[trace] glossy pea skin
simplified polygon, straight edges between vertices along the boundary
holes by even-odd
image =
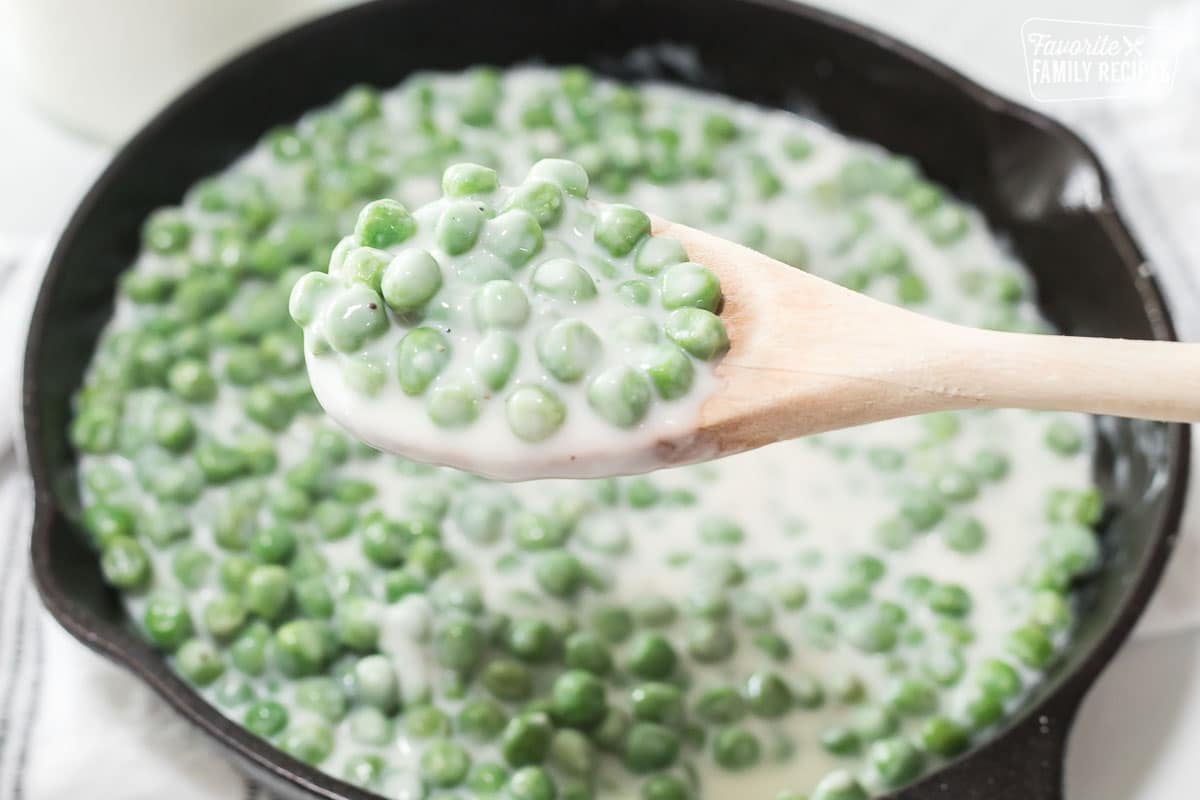
[[[564,201],[562,188],[549,181],[530,178],[514,189],[507,202],[506,207],[519,209],[531,214],[541,227],[551,227],[557,224],[563,216]]]
[[[460,200],[447,203],[444,210],[435,227],[435,239],[440,248],[451,256],[461,255],[472,249],[478,240],[487,218],[484,205],[475,201]]]
[[[553,728],[548,717],[540,713],[531,713],[515,717],[508,723],[501,735],[500,751],[506,763],[513,767],[522,767],[540,763],[547,756],[553,732]]]
[[[603,350],[603,346],[599,337],[586,323],[576,319],[563,319],[539,333],[536,339],[536,350],[539,361],[554,378],[564,383],[572,383],[579,380],[598,361]]]
[[[149,558],[139,542],[130,536],[110,536],[103,547],[101,558],[101,569],[106,582],[117,588],[129,591],[137,591],[145,588],[151,578],[151,567]]]
[[[324,334],[332,347],[342,353],[351,353],[361,348],[366,342],[383,334],[388,325],[382,298],[372,289],[362,284],[355,284],[342,290],[330,302],[325,311]]]
[[[528,299],[523,290],[513,281],[500,279],[489,281],[475,291],[472,297],[472,307],[475,321],[480,330],[498,329],[517,330],[524,326],[530,316],[530,307]]]
[[[505,413],[510,428],[517,437],[527,442],[540,442],[550,437],[560,429],[567,416],[566,405],[551,391],[539,386],[527,385],[517,389],[510,394],[505,402]]]
[[[355,228],[355,235],[361,245],[382,250],[401,243],[411,237],[416,232],[416,223],[403,205],[394,200],[385,199],[370,202],[360,211]]]
[[[675,344],[662,344],[648,347],[637,356],[637,366],[649,378],[657,393],[663,400],[674,400],[686,395],[691,388],[694,378],[695,371],[689,356]]]
[[[606,688],[603,682],[590,672],[576,669],[563,672],[555,681],[551,693],[552,713],[555,719],[562,724],[574,727],[587,728],[597,723],[604,717],[607,710]]]
[[[142,619],[143,629],[150,640],[155,646],[167,651],[174,651],[192,635],[193,627],[191,617],[186,604],[180,596],[172,594],[162,594],[151,597],[145,608]]]
[[[444,171],[442,178],[442,191],[448,197],[466,197],[478,194],[489,194],[495,191],[499,186],[498,176],[495,170],[478,164],[468,163],[453,164]]]
[[[665,268],[688,261],[687,254],[681,243],[677,240],[669,237],[652,236],[644,240],[638,248],[634,258],[634,266],[637,272],[650,276],[656,276]]]
[[[648,411],[652,400],[650,385],[645,376],[636,370],[627,366],[620,365],[606,368],[588,382],[587,397],[590,407],[609,423],[621,428],[630,428],[642,420]]]
[[[564,301],[577,302],[593,299],[597,293],[595,282],[586,270],[575,261],[568,258],[552,258],[538,265],[534,270],[531,284],[535,291]]]
[[[380,276],[379,290],[388,306],[397,312],[406,313],[422,309],[441,288],[443,281],[441,268],[435,258],[424,249],[410,248],[400,252],[387,263]]]
[[[542,159],[533,165],[529,173],[529,178],[542,180],[556,185],[569,195],[582,198],[587,196],[589,182],[587,173],[582,166],[574,162],[563,159]]]
[[[642,211],[627,205],[615,204],[604,207],[596,221],[594,232],[594,240],[612,256],[619,257],[629,254],[650,232],[651,225],[649,217]]]
[[[897,788],[913,780],[923,772],[925,760],[921,752],[907,740],[901,737],[894,737],[875,742],[868,751],[868,758],[872,768],[882,784],[888,788]]]
[[[497,391],[505,387],[510,379],[520,356],[519,346],[513,336],[506,332],[498,330],[491,330],[484,334],[473,352],[472,365],[475,372],[489,389]]]
[[[440,427],[449,429],[466,427],[478,417],[481,409],[481,397],[475,387],[466,379],[441,380],[427,393],[425,406],[430,419]]]
[[[500,214],[484,224],[480,240],[484,249],[501,259],[514,269],[524,266],[542,248],[544,241],[543,232],[536,218],[529,212],[522,209],[511,209]]]
[[[685,262],[665,269],[661,276],[661,300],[663,307],[669,310],[687,307],[700,309],[716,313],[722,298],[719,280],[709,269],[701,265],[689,262]]]
[[[397,347],[397,375],[401,389],[406,395],[415,396],[423,394],[436,377],[441,374],[451,357],[451,344],[444,334],[434,328],[422,326],[409,331],[401,340]]]
[[[694,357],[708,361],[723,352],[729,347],[729,340],[724,326],[719,317],[709,311],[696,308],[678,308],[669,315],[664,326],[665,335]]]

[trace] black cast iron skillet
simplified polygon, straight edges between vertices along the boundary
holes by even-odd
[[[265,130],[331,100],[354,82],[392,86],[415,69],[526,62],[583,63],[625,79],[657,78],[695,85],[768,105],[811,110],[844,132],[915,157],[928,174],[980,208],[1034,271],[1041,308],[1061,330],[1073,334],[1172,339],[1173,329],[1154,277],[1113,207],[1104,173],[1091,152],[1074,135],[1045,117],[1003,100],[928,57],[880,33],[816,10],[778,0],[407,0],[359,6],[305,25],[248,52],[187,91],[128,143],[85,198],[57,246],[34,313],[24,373],[24,410],[37,505],[32,547],[35,578],[47,608],[75,637],[138,674],[181,713],[211,736],[236,763],[283,795],[365,799],[373,796],[290,759],[210,709],[127,625],[116,595],[102,584],[96,559],[78,534],[74,460],[65,435],[70,399],[111,308],[115,279],[137,251],[139,225],[150,210],[179,201],[187,186],[244,153]],[[1050,800],[1061,797],[1065,737],[1082,697],[1129,632],[1158,580],[1177,530],[1188,469],[1188,428],[1100,418],[1094,471],[1108,502],[1102,534],[1107,557],[1103,571],[1083,587],[1083,608],[1075,646],[1016,718],[994,739],[898,794],[897,798],[946,798],[954,800]]]

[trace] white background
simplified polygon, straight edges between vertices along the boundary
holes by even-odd
[[[1068,800],[1184,800],[1200,796],[1200,634],[1194,631],[1137,640],[1125,648],[1088,698],[1071,740],[1068,764]],[[1022,21],[1032,16],[1078,19],[1130,24],[1144,24],[1154,9],[1168,4],[1160,0],[903,0],[815,0],[814,4],[869,22],[925,49],[1000,92],[1029,102],[1019,32]],[[9,72],[0,68],[0,239],[48,237],[65,216],[112,151],[109,145],[76,136],[48,122],[34,111]],[[1178,97],[1179,102],[1200,103],[1199,97]],[[2,13],[15,0],[0,0]],[[0,41],[0,61],[6,50]],[[0,14],[0,36],[5,30]]]

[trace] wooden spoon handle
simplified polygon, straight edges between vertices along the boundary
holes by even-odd
[[[976,330],[965,331],[953,347],[958,357],[944,375],[948,379],[951,373],[965,394],[978,397],[982,406],[1072,411],[1178,422],[1200,422],[1200,344],[1006,333]]]

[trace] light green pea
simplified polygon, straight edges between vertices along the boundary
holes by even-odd
[[[452,378],[448,380],[443,379],[429,391],[426,401],[426,410],[432,421],[440,427],[449,428],[460,428],[471,424],[479,416],[481,399],[478,392],[470,382],[461,378]]]
[[[422,309],[441,288],[443,281],[441,269],[434,257],[425,250],[413,248],[401,252],[394,257],[382,272],[380,286],[384,300],[393,309],[399,312],[408,312]]]
[[[689,261],[688,256],[682,244],[677,240],[669,237],[659,236],[651,236],[645,240],[637,250],[634,260],[634,267],[638,272],[652,276],[658,275],[664,268]]]
[[[381,199],[367,204],[359,214],[355,228],[355,234],[360,244],[374,248],[385,249],[400,243],[411,237],[416,232],[416,223],[405,207],[395,200]]]
[[[332,300],[326,309],[324,331],[329,342],[336,350],[346,353],[358,350],[369,340],[381,335],[386,329],[388,324],[381,297],[366,285],[356,284],[345,289]]]
[[[318,306],[324,294],[333,287],[334,281],[329,275],[318,272],[311,272],[298,279],[289,297],[289,312],[294,321],[301,326],[306,326],[313,322],[316,316]]]
[[[662,344],[646,348],[638,357],[638,366],[649,378],[658,393],[663,399],[670,400],[682,397],[690,390],[694,376],[694,370],[691,360],[687,354],[674,344]]]
[[[588,326],[578,319],[565,319],[557,322],[537,336],[536,347],[538,359],[552,376],[564,383],[574,382],[583,377],[590,367],[599,361],[603,347],[598,335]]]
[[[397,351],[397,373],[402,391],[411,396],[416,396],[425,392],[429,385],[443,370],[451,358],[451,346],[449,340],[439,331],[430,327],[420,327],[412,330],[400,341]]]
[[[370,397],[379,393],[386,381],[386,371],[384,365],[376,359],[360,355],[346,360],[341,364],[343,379],[349,387],[360,394]]]
[[[649,304],[652,294],[652,288],[646,281],[635,279],[622,282],[617,289],[618,295],[628,306],[643,307]]]
[[[589,404],[596,413],[612,424],[622,428],[632,427],[643,419],[649,408],[651,400],[651,391],[647,379],[636,370],[626,366],[613,366],[595,376],[588,384],[587,397]]]
[[[664,326],[664,331],[669,338],[693,356],[704,360],[708,360],[723,352],[730,344],[724,325],[716,315],[706,310],[695,308],[678,308],[670,314]]]
[[[508,383],[519,357],[519,346],[512,336],[502,331],[492,330],[484,335],[475,349],[473,356],[473,368],[488,388],[497,391],[501,389]]]
[[[472,305],[476,323],[480,329],[485,330],[495,328],[518,329],[524,325],[529,318],[530,310],[529,301],[523,290],[514,281],[504,280],[492,280],[477,289],[472,298]]]
[[[435,228],[435,238],[439,246],[449,255],[460,255],[470,250],[476,244],[487,218],[485,207],[477,201],[459,200],[447,204]]]
[[[537,291],[561,299],[576,302],[593,298],[598,294],[594,281],[584,268],[569,258],[555,258],[544,262],[535,269],[532,279],[532,286]]]
[[[587,196],[589,183],[587,173],[581,165],[570,160],[558,159],[542,159],[533,165],[529,173],[529,177],[546,181],[555,184],[568,194],[582,198]]]
[[[378,293],[380,291],[382,275],[391,258],[389,252],[369,247],[358,247],[347,254],[337,274],[347,284],[362,283]]]
[[[626,343],[635,343],[654,344],[661,339],[658,325],[651,318],[638,314],[632,314],[617,321],[612,330],[616,339]]]
[[[541,441],[553,435],[562,425],[566,417],[566,408],[562,401],[553,393],[541,387],[535,386],[524,386],[511,393],[506,402],[506,416],[511,430],[524,441],[533,442]]]
[[[448,197],[465,197],[477,194],[488,194],[495,191],[499,185],[498,177],[496,171],[482,165],[470,163],[453,164],[444,171],[442,179],[442,191]]]
[[[702,265],[686,262],[668,268],[662,273],[661,284],[661,301],[664,307],[670,310],[683,307],[691,307],[716,312],[722,298],[720,284],[715,274]]]
[[[529,212],[522,209],[511,209],[486,222],[483,228],[481,243],[486,250],[505,261],[514,269],[523,266],[542,248],[544,239],[541,227],[535,217]]]
[[[613,256],[619,257],[629,254],[650,233],[651,225],[649,217],[638,209],[625,205],[615,204],[604,208],[597,219],[594,234],[594,240]]]
[[[542,227],[551,227],[558,223],[563,214],[564,200],[562,190],[552,182],[541,180],[528,180],[514,190],[506,205],[509,208],[521,209],[531,214]]]

